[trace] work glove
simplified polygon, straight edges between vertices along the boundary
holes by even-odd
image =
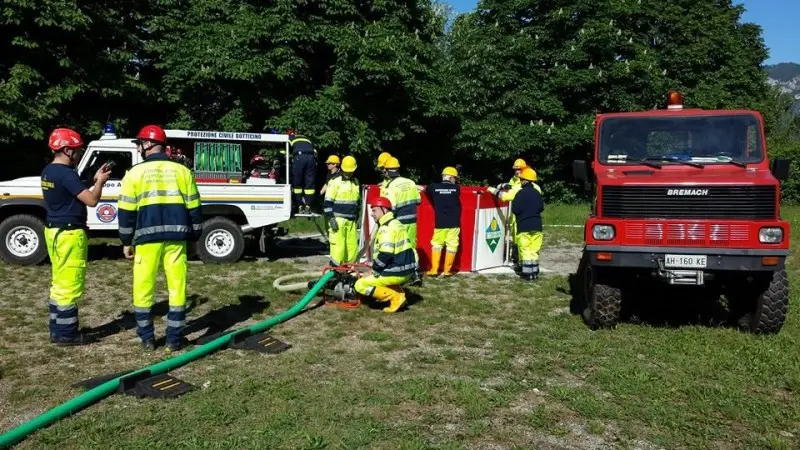
[[[331,217],[329,220],[329,224],[330,228],[333,232],[338,232],[339,229],[338,224],[336,221],[335,217]]]
[[[508,183],[502,183],[497,185],[497,190],[506,190],[511,188],[511,185]]]
[[[493,187],[488,187],[487,190],[490,194],[495,195],[496,195],[497,191],[497,188]]]

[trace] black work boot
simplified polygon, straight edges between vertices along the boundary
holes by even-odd
[[[141,344],[143,349],[145,350],[152,351],[156,349],[156,344],[154,339],[149,339],[147,340],[142,342]]]
[[[71,338],[59,337],[51,334],[51,342],[55,344],[60,347],[64,347],[81,346],[90,344],[91,340],[87,336],[82,334],[79,334]]]
[[[182,337],[179,341],[175,342],[168,342],[166,345],[168,353],[169,352],[177,352],[181,350],[187,346],[188,344],[188,339]]]
[[[421,271],[418,269],[413,272],[413,273],[412,277],[409,283],[409,285],[416,286],[421,286],[423,283],[423,279]]]

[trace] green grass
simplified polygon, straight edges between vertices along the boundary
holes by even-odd
[[[731,329],[705,326],[664,327],[624,323],[615,330],[591,331],[569,309],[569,283],[565,276],[548,277],[531,286],[511,277],[473,275],[428,281],[424,287],[409,289],[423,299],[402,313],[390,315],[364,307],[351,311],[321,307],[274,328],[274,335],[294,346],[274,357],[226,349],[173,372],[199,389],[174,400],[143,400],[115,395],[30,436],[18,448],[285,448],[290,449],[359,448],[398,449],[447,448],[661,448],[784,449],[800,447],[800,353],[800,317],[795,293],[786,326],[777,336],[754,336]],[[161,350],[151,354],[141,351],[133,330],[124,330],[86,348],[56,349],[47,342],[47,293],[50,267],[0,267],[3,292],[0,303],[0,430],[5,431],[80,393],[69,385],[85,378],[151,364],[163,358]],[[200,296],[189,316],[191,321],[219,308],[255,320],[283,311],[301,296],[273,290],[274,277],[310,267],[289,258],[274,262],[244,262],[226,266],[191,265],[188,293]],[[90,262],[86,295],[80,311],[83,326],[101,326],[130,308],[131,264],[123,259]],[[581,228],[547,228],[543,254],[581,241]],[[588,208],[548,206],[546,223],[581,224]],[[266,308],[247,307],[239,296],[263,295]],[[785,208],[784,215],[796,226],[800,220],[800,208]],[[800,281],[798,269],[789,263],[792,284]],[[156,319],[156,332],[163,336],[164,321]]]

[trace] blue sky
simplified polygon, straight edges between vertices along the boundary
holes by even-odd
[[[796,30],[798,18],[800,18],[800,0],[734,0],[734,3],[743,3],[747,9],[743,17],[743,21],[756,23],[762,27],[763,37],[766,45],[769,49],[770,57],[764,63],[773,64],[781,62],[793,62],[800,63],[800,45],[791,43],[800,41]],[[477,0],[444,0],[452,5],[457,12],[465,12],[473,10],[477,4]]]

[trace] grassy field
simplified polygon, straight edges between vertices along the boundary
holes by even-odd
[[[224,350],[173,372],[199,389],[173,400],[143,400],[121,395],[112,396],[27,438],[18,448],[287,448],[294,449],[351,448],[403,449],[432,448],[641,448],[787,449],[800,447],[800,315],[795,292],[785,328],[777,336],[757,337],[723,326],[624,323],[615,330],[591,331],[570,309],[570,284],[566,276],[549,276],[534,284],[523,283],[512,277],[468,275],[431,281],[412,289],[414,303],[402,313],[390,315],[364,307],[354,311],[317,307],[275,328],[272,334],[294,346],[283,354],[268,356],[237,350]],[[90,262],[85,298],[80,307],[82,325],[105,337],[88,347],[61,349],[47,343],[47,297],[50,267],[1,267],[0,330],[0,430],[5,431],[80,393],[69,385],[86,378],[150,364],[164,358],[162,349],[149,353],[140,349],[131,314],[131,266],[127,260],[105,259]],[[272,288],[274,277],[300,270],[317,270],[324,257],[285,256],[275,261],[244,261],[230,266],[191,265],[188,291],[195,305],[189,314],[191,338],[268,317],[286,309],[301,295],[282,293]],[[547,228],[543,253],[580,242],[581,228]],[[587,207],[549,207],[548,224],[581,224]],[[800,209],[784,210],[797,230]],[[290,223],[291,232],[312,231],[305,222]],[[790,263],[791,283],[800,281],[798,267]],[[156,319],[156,332],[162,337],[165,321]],[[163,286],[158,300],[167,298]]]

